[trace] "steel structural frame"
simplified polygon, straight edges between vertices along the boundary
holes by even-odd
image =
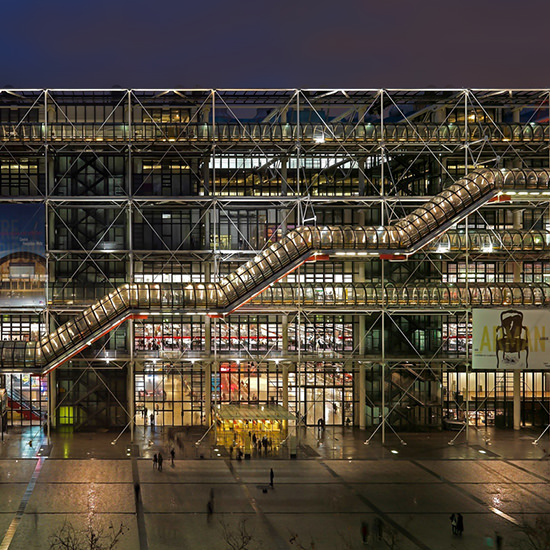
[[[20,197],[14,202],[43,201],[53,217],[59,207],[77,205],[82,202],[127,210],[126,223],[130,242],[132,230],[131,213],[153,205],[163,208],[172,203],[182,206],[194,205],[215,216],[233,205],[262,203],[295,211],[297,220],[303,220],[318,207],[329,204],[364,209],[378,205],[384,217],[397,217],[407,203],[413,203],[421,198],[386,195],[399,188],[403,175],[395,177],[390,169],[385,170],[388,157],[404,154],[417,158],[426,154],[437,163],[440,155],[463,155],[466,167],[483,165],[495,167],[510,159],[517,165],[529,166],[530,159],[550,163],[550,151],[548,138],[537,141],[503,141],[496,145],[485,139],[471,140],[474,124],[469,121],[471,114],[483,113],[498,134],[502,121],[498,119],[499,111],[512,107],[539,113],[545,111],[548,119],[550,90],[480,90],[476,89],[384,90],[293,90],[73,90],[48,90],[0,90],[0,97],[22,98],[30,102],[29,111],[43,101],[45,130],[43,143],[0,141],[0,158],[18,155],[44,155],[46,164],[51,156],[65,152],[98,156],[105,143],[69,144],[48,140],[49,107],[66,102],[86,101],[93,105],[112,93],[117,95],[119,105],[142,106],[144,111],[154,108],[147,105],[172,105],[180,98],[182,104],[194,106],[194,116],[209,116],[212,129],[222,123],[216,114],[225,109],[236,125],[246,126],[239,116],[239,111],[266,105],[269,110],[263,121],[273,124],[292,108],[297,114],[297,138],[284,146],[251,141],[254,152],[266,157],[295,155],[296,160],[296,196],[246,198],[218,196],[216,186],[208,197],[135,197],[131,191],[131,169],[127,175],[127,197],[59,197],[54,195],[55,185],[46,169],[46,193],[39,198]],[[302,160],[315,156],[322,157],[328,154],[354,158],[360,155],[382,159],[379,196],[339,197],[308,197],[309,186],[300,173]],[[320,114],[323,109],[333,109],[335,122],[359,119],[378,109],[381,139],[378,143],[352,146],[334,134],[330,148],[327,141],[315,143],[302,139],[306,124],[301,118],[304,109]],[[445,108],[447,113],[464,111],[462,139],[448,143],[417,138],[412,145],[393,142],[386,136],[393,122],[388,106],[401,114],[403,124],[414,130],[417,121],[439,109]],[[188,152],[174,151],[183,158],[191,154],[221,158],[235,149],[235,143],[223,141],[214,137],[202,147],[193,146]],[[130,131],[126,144],[108,143],[109,152],[126,155],[130,164],[133,157],[148,152],[159,155],[150,144],[141,150],[132,140]],[[47,235],[47,253],[53,258],[63,255],[83,255],[86,262],[95,263],[94,256],[104,253],[82,245],[78,250],[60,250],[53,248]],[[111,253],[118,261],[130,258],[128,272],[132,271],[134,261],[141,257],[163,254],[157,251],[137,251],[131,247]],[[219,267],[220,251],[215,248],[213,252],[201,251],[200,257],[214,259],[214,277]],[[547,200],[543,197],[524,198],[527,205],[547,209]],[[63,308],[48,306],[43,313],[47,319],[63,312]],[[359,167],[367,186],[376,188],[367,172]],[[469,260],[473,257],[466,253],[466,285],[469,280]],[[179,261],[182,252],[168,251],[170,258]],[[408,112],[402,106],[422,104],[416,111]],[[384,315],[407,314],[402,310],[387,310]],[[321,127],[330,135],[331,125],[320,123]],[[431,256],[426,253],[419,260],[431,260]],[[216,181],[216,166],[212,170],[212,180]],[[199,95],[199,100],[189,99],[189,95]],[[542,252],[534,256],[546,258],[547,254]],[[130,116],[128,123],[130,129],[134,123]],[[17,125],[24,126],[24,116]],[[453,178],[442,166],[442,172]],[[439,125],[445,127],[445,119]]]

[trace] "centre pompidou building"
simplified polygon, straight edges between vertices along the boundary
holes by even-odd
[[[254,410],[269,410],[257,422],[366,427],[370,434],[435,429],[456,424],[507,427],[547,425],[550,380],[543,357],[546,350],[546,310],[549,302],[550,90],[124,90],[0,90],[0,275],[0,364],[4,423],[11,426],[40,424],[48,413],[52,426],[79,429],[145,424],[150,413],[164,426],[205,426],[215,421],[237,424]]]

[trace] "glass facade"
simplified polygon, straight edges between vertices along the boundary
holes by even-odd
[[[541,95],[549,91],[417,90],[99,90],[0,90],[0,201],[45,205],[46,301],[38,308],[13,297],[0,316],[0,368],[8,397],[9,425],[41,424],[48,412],[56,426],[80,429],[151,423],[167,426],[205,426],[213,422],[217,406],[282,406],[299,423],[376,428],[383,420],[398,430],[438,429],[450,421],[510,428],[514,424],[513,399],[520,392],[520,424],[542,426],[548,423],[548,374],[544,371],[521,372],[519,385],[512,372],[471,371],[472,308],[544,308],[550,304],[550,173],[549,168],[550,124]],[[2,289],[9,289],[10,279],[29,268],[20,262],[0,271]]]

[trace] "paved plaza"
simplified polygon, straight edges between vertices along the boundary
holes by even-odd
[[[50,447],[37,427],[8,432],[0,448],[0,549],[19,550],[47,549],[49,536],[67,521],[80,528],[93,522],[97,527],[124,524],[128,529],[117,548],[126,550],[183,549],[227,549],[222,526],[235,535],[242,519],[253,538],[248,548],[283,550],[295,548],[336,549],[366,548],[361,539],[362,521],[370,527],[370,548],[387,548],[393,536],[399,541],[395,548],[432,550],[487,548],[485,538],[498,532],[504,539],[504,548],[519,548],[521,537],[518,524],[544,514],[550,520],[550,466],[547,437],[532,445],[539,433],[532,431],[470,431],[468,445],[463,434],[444,432],[432,434],[402,434],[404,445],[394,438],[381,445],[379,433],[365,446],[366,433],[356,429],[327,430],[321,436],[314,430],[302,433],[297,460],[269,453],[239,461],[205,440],[200,446],[194,445],[201,434],[189,433],[175,442],[168,431],[136,432],[133,445],[128,435],[108,432],[54,435]],[[449,516],[459,511],[464,517],[465,530],[462,537],[452,536]],[[152,455],[161,451],[164,456],[163,472],[153,469]],[[382,524],[384,540],[379,542],[373,532],[375,525]],[[171,467],[169,450],[173,445],[176,451],[175,465]],[[274,473],[274,486],[269,488],[270,468]],[[207,513],[207,504],[212,497],[213,513]]]

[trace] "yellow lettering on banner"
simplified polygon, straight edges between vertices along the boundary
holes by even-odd
[[[540,345],[540,350],[541,352],[545,352],[546,337],[545,336],[545,325],[544,325],[540,328],[542,328],[542,334],[540,333],[539,328],[538,326],[535,326],[534,331],[534,351],[539,351],[539,343]]]
[[[489,331],[487,326],[484,326],[479,351],[483,352],[485,347],[486,347],[488,352],[492,351],[491,339],[489,335]]]

